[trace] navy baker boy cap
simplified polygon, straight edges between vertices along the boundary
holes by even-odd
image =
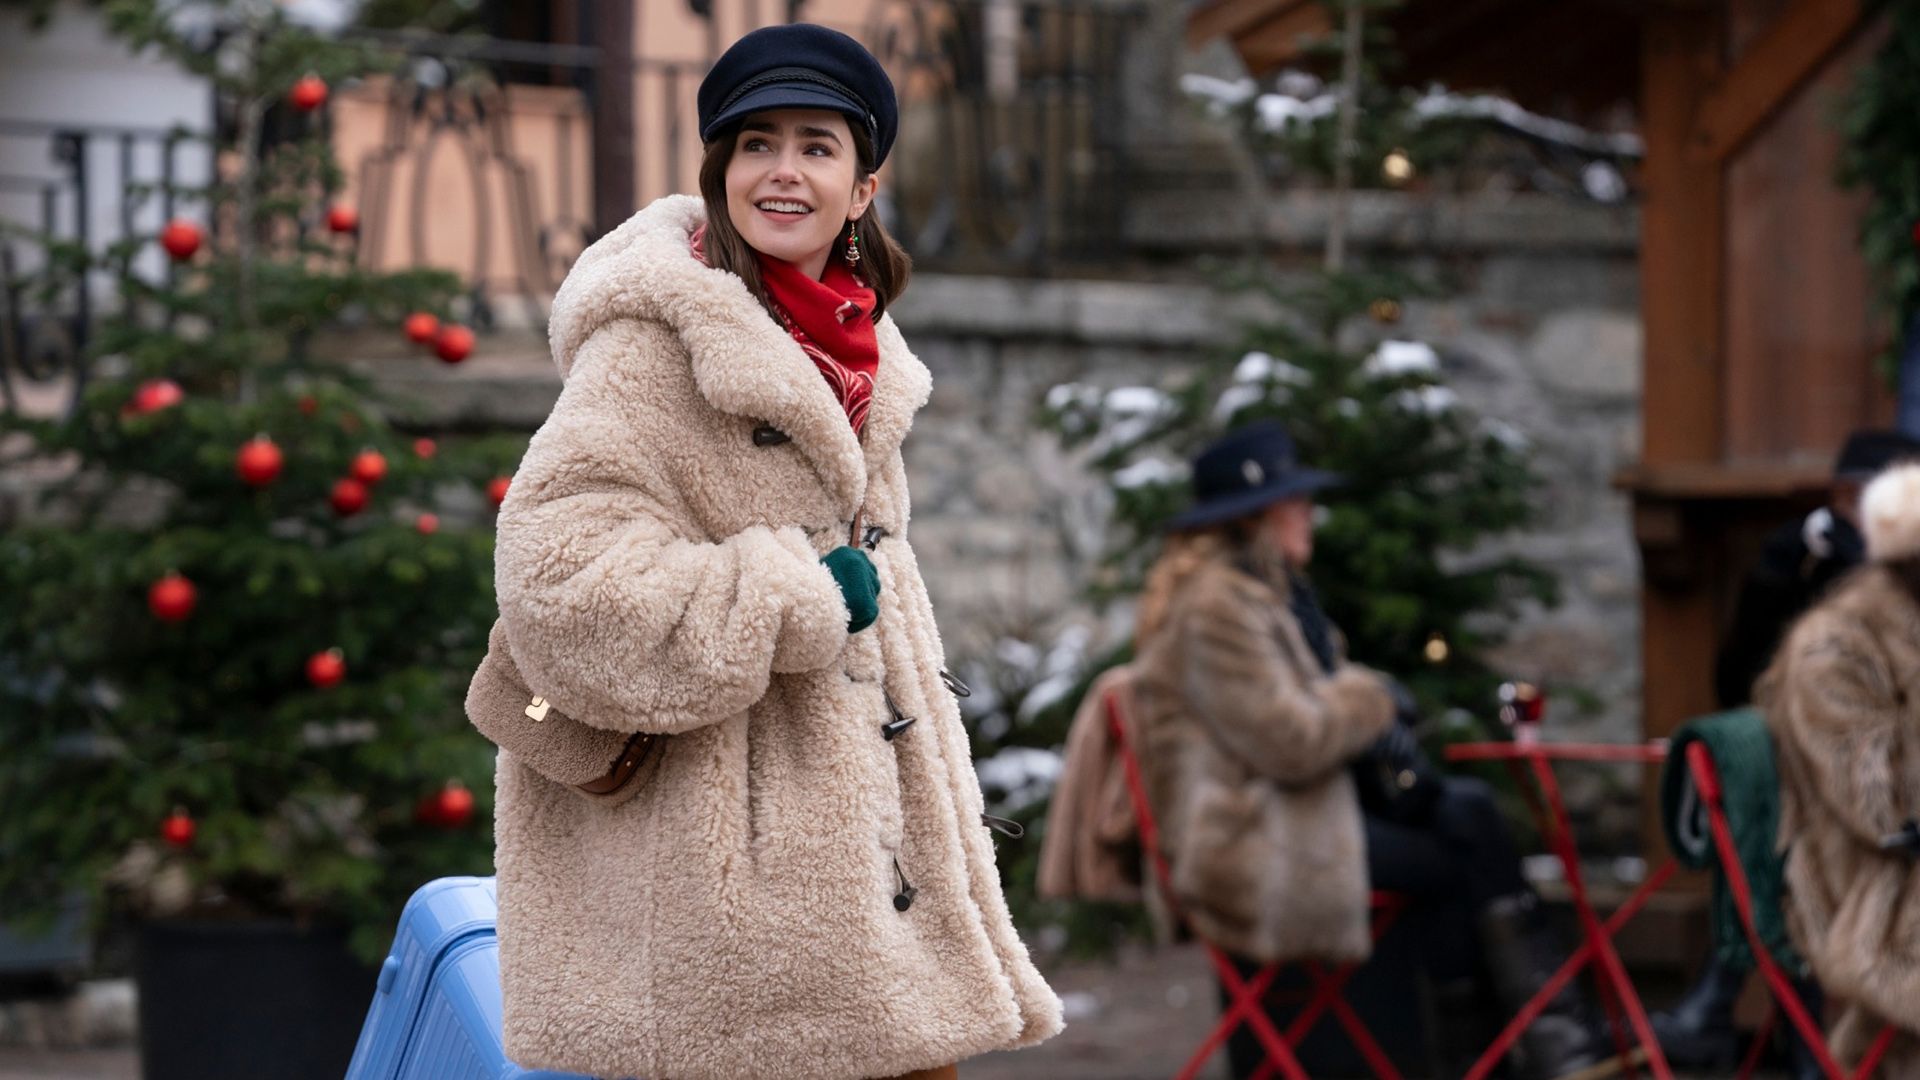
[[[696,97],[701,141],[710,142],[727,126],[753,113],[779,109],[827,109],[847,115],[850,125],[864,127],[873,145],[876,169],[886,158],[896,136],[898,111],[894,87],[878,60],[853,38],[837,31],[813,24],[787,24],[757,29],[738,40],[716,61],[703,80]]]

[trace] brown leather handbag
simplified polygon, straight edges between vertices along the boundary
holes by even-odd
[[[465,706],[470,722],[488,739],[548,779],[573,787],[585,794],[614,801],[632,797],[644,781],[636,779],[647,765],[658,762],[666,735],[643,732],[626,732],[596,727],[567,716],[528,686],[512,658],[502,621],[496,620],[490,635],[488,650],[470,684]]]

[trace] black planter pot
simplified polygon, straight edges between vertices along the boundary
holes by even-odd
[[[373,990],[375,971],[351,956],[344,931],[302,929],[287,921],[241,921],[233,922],[153,922],[141,927],[136,968],[139,993],[140,1043],[145,1080],[308,1080],[338,1080],[346,1072]]]

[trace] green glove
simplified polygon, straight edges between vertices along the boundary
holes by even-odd
[[[848,629],[850,633],[856,633],[869,627],[877,619],[880,584],[877,572],[866,552],[853,547],[843,546],[829,552],[820,561],[829,569],[841,590],[850,615]]]

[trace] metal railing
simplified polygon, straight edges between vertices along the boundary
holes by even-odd
[[[0,119],[0,145],[9,148],[4,160],[28,171],[0,172],[0,407],[14,413],[30,398],[42,399],[36,411],[62,411],[78,399],[87,371],[84,361],[95,313],[101,302],[110,302],[111,274],[86,268],[85,256],[96,256],[136,236],[152,234],[181,207],[180,188],[205,183],[213,164],[207,144],[183,129],[69,125]],[[174,267],[156,251],[125,253],[138,271],[155,280],[172,275]]]
[[[1127,120],[1122,71],[1146,12],[1145,4],[1071,0],[947,0],[939,3],[881,3],[863,37],[886,63],[905,96],[901,158],[891,177],[896,233],[920,263],[945,269],[1038,273],[1119,254],[1127,179]]]
[[[1124,64],[1146,14],[1142,0],[874,0],[861,26],[840,27],[865,40],[888,67],[902,96],[902,131],[887,169],[881,212],[921,268],[1034,275],[1119,254],[1127,186]],[[379,95],[379,137],[348,161],[360,218],[355,257],[372,269],[451,263],[466,281],[474,322],[493,326],[502,303],[524,305],[521,321],[535,324],[576,255],[607,223],[592,222],[593,119],[600,52],[596,48],[407,33],[356,32],[356,36],[395,57],[397,74],[365,84]],[[215,164],[205,138],[179,131],[0,121],[0,139],[38,141],[49,167],[32,175],[0,175],[0,404],[17,410],[19,387],[71,380],[77,397],[91,320],[111,283],[99,272],[86,281],[65,271],[61,252],[101,252],[124,238],[151,235],[180,209],[175,185],[206,183]],[[700,148],[693,119],[695,93],[708,60],[632,60],[636,192],[640,205],[661,193],[695,190]],[[462,220],[445,229],[464,245],[456,258],[435,250],[434,222],[445,222],[448,183],[461,189]],[[149,277],[175,272],[159,251],[151,247],[130,255]],[[540,95],[541,124],[524,122],[529,95]],[[222,219],[196,207],[216,243]]]

